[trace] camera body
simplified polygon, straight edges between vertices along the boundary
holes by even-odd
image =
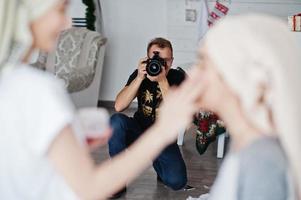
[[[153,57],[148,59],[145,61],[146,65],[146,70],[148,75],[152,76],[156,76],[160,74],[162,70],[162,67],[166,67],[166,61],[158,55],[161,52],[155,51]]]

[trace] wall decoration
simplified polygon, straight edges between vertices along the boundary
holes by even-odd
[[[87,29],[94,31],[95,31],[95,24],[96,18],[94,13],[95,11],[95,5],[93,0],[82,0],[83,3],[87,6],[85,15],[86,19],[86,22],[87,26],[86,24]]]

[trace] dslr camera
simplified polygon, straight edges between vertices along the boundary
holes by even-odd
[[[162,70],[162,67],[166,67],[166,61],[162,58],[159,55],[160,52],[156,51],[152,52],[154,53],[153,57],[146,60],[144,63],[146,63],[146,70],[148,75],[152,76],[156,76],[160,74]]]

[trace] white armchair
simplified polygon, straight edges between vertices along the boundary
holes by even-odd
[[[106,38],[102,37],[98,32],[91,31],[84,28],[71,28],[62,32],[59,37],[56,49],[51,53],[48,54],[40,53],[37,63],[32,64],[37,67],[53,73],[56,77],[64,80],[67,89],[76,107],[96,107],[97,105],[104,58]]]

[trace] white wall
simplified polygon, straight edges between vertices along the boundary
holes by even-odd
[[[196,52],[198,45],[198,21],[194,23],[185,21],[185,9],[196,9],[198,16],[201,9],[202,0],[167,0],[167,7],[171,8],[167,15],[168,16],[167,21],[168,22],[167,27],[168,27],[167,32],[168,38],[173,42],[174,48],[174,55],[175,59],[174,62],[175,66],[181,65],[185,69],[195,60]],[[283,19],[283,20],[287,20],[287,16],[293,14],[301,12],[301,0],[231,0],[231,4],[229,4],[229,0],[221,0],[219,1],[229,7],[229,11],[228,15],[235,15],[243,13],[252,12],[260,12],[268,14],[275,15]],[[209,4],[209,10],[212,10],[215,4],[216,0],[208,0]]]
[[[146,46],[150,39],[157,36],[167,37],[166,36],[165,0],[107,0],[103,0],[102,3],[105,31],[106,37],[108,37],[108,42],[106,52],[104,68],[100,93],[100,99],[112,101],[118,92],[125,84],[129,76],[137,66],[138,60],[141,58],[146,56]]]
[[[105,34],[108,39],[104,68],[99,99],[106,101],[114,101],[116,95],[125,84],[130,73],[134,70],[137,65],[138,60],[146,55],[146,45],[150,39],[159,36],[168,37],[173,42],[175,54],[175,64],[177,65],[182,63],[193,62],[195,53],[196,45],[193,39],[195,32],[196,24],[190,24],[184,23],[185,13],[184,11],[188,0],[101,0],[102,4],[105,30]],[[229,15],[244,13],[254,11],[276,15],[286,20],[287,16],[301,11],[301,0],[233,0],[230,8]],[[75,5],[82,0],[73,0],[73,4],[72,13],[85,13],[81,10],[81,6]],[[167,11],[168,6],[179,10],[174,12]],[[209,8],[213,7],[215,0],[209,0]],[[197,3],[201,0],[193,0]]]
[[[81,18],[85,16],[85,8],[86,8],[84,4],[83,5],[82,0],[70,0],[70,5],[68,10],[69,16],[74,17],[79,17]]]

